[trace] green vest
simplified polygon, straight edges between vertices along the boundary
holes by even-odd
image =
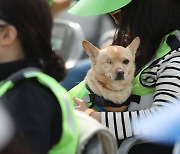
[[[141,85],[140,81],[140,77],[141,73],[150,65],[146,65],[138,74],[135,78],[133,84],[132,94],[143,96],[144,95],[150,94],[155,92],[155,88],[153,87],[149,88],[151,87],[145,87],[142,85]],[[156,52],[155,59],[158,59],[164,56],[169,52],[171,51],[171,49],[169,45],[168,45],[166,41],[167,41],[167,39],[170,35],[174,35],[176,33],[180,31],[176,30],[174,31],[171,33],[170,33],[164,37],[157,51]]]
[[[13,87],[15,86],[15,84],[16,80],[20,80],[17,77],[21,76],[21,80],[23,78],[29,79],[30,78],[36,78],[38,82],[39,82],[43,85],[51,89],[51,90],[54,94],[59,102],[62,112],[62,134],[61,138],[58,143],[51,148],[48,153],[49,154],[75,154],[77,150],[78,144],[78,129],[75,117],[73,110],[73,102],[68,93],[56,80],[34,68],[29,68],[27,69],[21,70],[17,72],[5,80],[1,82],[0,87],[0,97],[1,97],[9,90]]]
[[[89,99],[89,98],[86,99],[85,97],[86,95],[87,97],[90,93],[88,89],[86,87],[86,81],[84,80],[82,81],[76,86],[69,91],[70,94],[73,98],[75,96],[84,100],[88,103],[88,106],[91,106],[92,104],[92,103],[88,101],[90,100],[86,100]]]

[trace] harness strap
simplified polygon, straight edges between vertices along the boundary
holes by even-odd
[[[180,47],[180,32],[178,32],[178,33],[174,35],[170,35],[167,39],[166,43],[169,45],[172,50],[174,50]]]
[[[117,104],[111,101],[106,99],[103,97],[99,96],[92,91],[86,83],[86,87],[88,91],[89,89],[90,94],[89,95],[89,101],[92,102],[92,106],[91,107],[95,106],[93,105],[98,105],[106,107],[117,107],[128,106],[132,101],[138,104],[140,103],[140,96],[136,95],[131,95],[125,102],[121,104]]]

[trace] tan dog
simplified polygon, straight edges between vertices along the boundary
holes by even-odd
[[[125,48],[121,46],[110,46],[105,48],[101,50],[96,47],[87,41],[86,40],[82,43],[85,50],[85,51],[90,58],[92,62],[92,65],[85,78],[85,80],[88,86],[91,90],[91,91],[99,96],[103,97],[104,99],[112,101],[115,104],[121,104],[125,102],[130,95],[131,93],[132,87],[132,83],[134,78],[135,66],[135,55],[140,43],[140,41],[139,37],[136,37],[130,44],[129,46]],[[77,97],[79,96],[77,95],[73,95]],[[110,109],[108,106],[106,109]],[[115,110],[113,109],[113,111],[117,111]]]

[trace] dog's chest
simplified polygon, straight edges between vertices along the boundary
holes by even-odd
[[[103,97],[96,94],[91,90],[87,84],[86,83],[86,88],[89,92],[89,94],[85,97],[87,98],[83,97],[87,100],[86,101],[89,107],[94,109],[95,110],[99,112],[105,111],[106,112],[119,112],[126,111],[128,106],[129,105],[122,103],[124,104],[117,104],[110,100],[106,99]]]

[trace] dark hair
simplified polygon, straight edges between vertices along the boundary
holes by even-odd
[[[49,6],[47,0],[0,0],[0,19],[4,20],[15,27],[17,29],[18,33],[18,37],[22,45],[23,50],[25,54],[26,58],[34,59],[38,61],[40,65],[44,72],[55,78],[55,79],[59,81],[63,79],[65,75],[65,66],[64,61],[62,57],[57,55],[53,50],[52,52],[51,41],[52,19],[50,7]]]
[[[136,64],[137,70],[141,68],[144,65],[153,57],[161,42],[163,37],[167,34],[175,30],[180,29],[180,1],[178,0],[132,0],[128,5],[122,8],[120,14],[119,13],[119,18],[120,24],[119,22],[118,28],[113,44],[125,46],[125,47],[137,36],[139,36],[141,40],[140,46],[136,55]]]

